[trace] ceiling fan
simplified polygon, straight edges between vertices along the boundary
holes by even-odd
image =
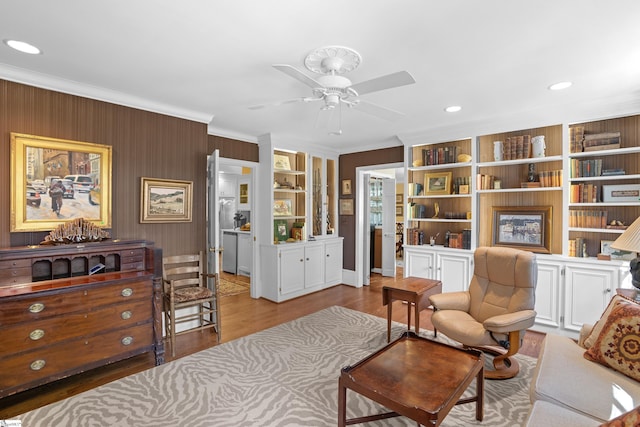
[[[313,96],[295,98],[275,103],[251,106],[250,109],[258,109],[266,107],[296,102],[311,102],[322,101],[322,105],[317,123],[328,122],[330,117],[326,112],[330,113],[337,108],[341,111],[342,105],[353,108],[386,120],[397,120],[404,114],[360,99],[361,95],[393,88],[415,83],[415,79],[405,70],[354,84],[342,75],[356,69],[362,61],[361,55],[354,50],[343,46],[329,46],[317,49],[306,56],[304,63],[308,70],[321,75],[315,78],[309,76],[291,65],[281,64],[272,65],[278,70],[311,87]],[[341,130],[332,134],[341,134]]]

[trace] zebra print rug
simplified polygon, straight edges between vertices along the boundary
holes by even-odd
[[[335,306],[258,333],[229,342],[119,380],[24,414],[18,417],[25,427],[48,426],[98,426],[201,427],[333,426],[337,425],[337,408],[338,376],[342,367],[353,364],[386,344],[386,319]],[[522,370],[516,379],[485,382],[485,418],[481,424],[475,420],[475,403],[453,407],[442,426],[516,426],[523,423],[529,409],[528,386],[536,359],[517,355]],[[349,390],[347,397],[347,417],[368,415],[385,409]],[[365,424],[369,426],[416,426],[414,421],[401,417]],[[400,335],[407,326],[394,323],[393,334]],[[434,337],[432,332],[423,330],[423,336]],[[474,383],[468,393],[473,393]]]

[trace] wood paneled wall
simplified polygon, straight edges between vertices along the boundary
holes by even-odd
[[[3,190],[0,195],[0,247],[18,246],[40,242],[48,232],[28,233],[10,233],[10,133],[14,132],[109,145],[113,147],[112,192],[112,237],[117,238],[140,238],[152,241],[167,254],[189,253],[205,248],[206,242],[205,202],[206,180],[206,156],[209,151],[206,124],[186,120],[1,80],[0,81],[0,186]],[[144,177],[194,181],[193,222],[174,224],[140,224],[140,179]]]
[[[388,148],[348,154],[339,156],[339,188],[341,188],[341,182],[345,179],[350,179],[352,183],[352,194],[349,196],[340,196],[340,198],[350,198],[354,199],[354,213],[357,213],[356,198],[358,183],[356,177],[356,168],[364,166],[404,162],[404,146],[397,146]],[[343,268],[349,270],[355,270],[355,259],[356,219],[356,215],[339,215],[339,232],[340,236],[344,237],[344,243]]]
[[[208,135],[208,153],[212,153],[215,149],[219,149],[220,157],[232,159],[243,160],[254,162],[259,162],[259,144],[240,141],[213,135]]]

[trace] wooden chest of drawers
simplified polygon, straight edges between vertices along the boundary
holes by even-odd
[[[120,258],[121,265],[132,265],[130,270],[10,285],[6,283],[0,286],[0,358],[2,365],[0,372],[0,398],[106,364],[151,351],[155,353],[157,365],[165,361],[161,327],[161,278],[152,272],[133,268],[141,263],[153,266],[153,254],[144,248],[134,248]],[[25,260],[31,273],[31,259],[4,261],[2,272],[24,268]]]

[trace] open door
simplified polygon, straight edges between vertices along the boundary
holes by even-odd
[[[395,277],[396,273],[395,254],[396,237],[395,208],[395,179],[387,178],[382,179],[382,211],[383,209],[382,218],[382,276]]]
[[[220,246],[220,239],[218,223],[219,219],[219,201],[218,196],[219,192],[218,188],[219,150],[216,149],[207,159],[207,243],[208,249],[207,253],[208,267],[208,272],[213,273],[219,273],[220,267],[219,255],[223,250]]]

